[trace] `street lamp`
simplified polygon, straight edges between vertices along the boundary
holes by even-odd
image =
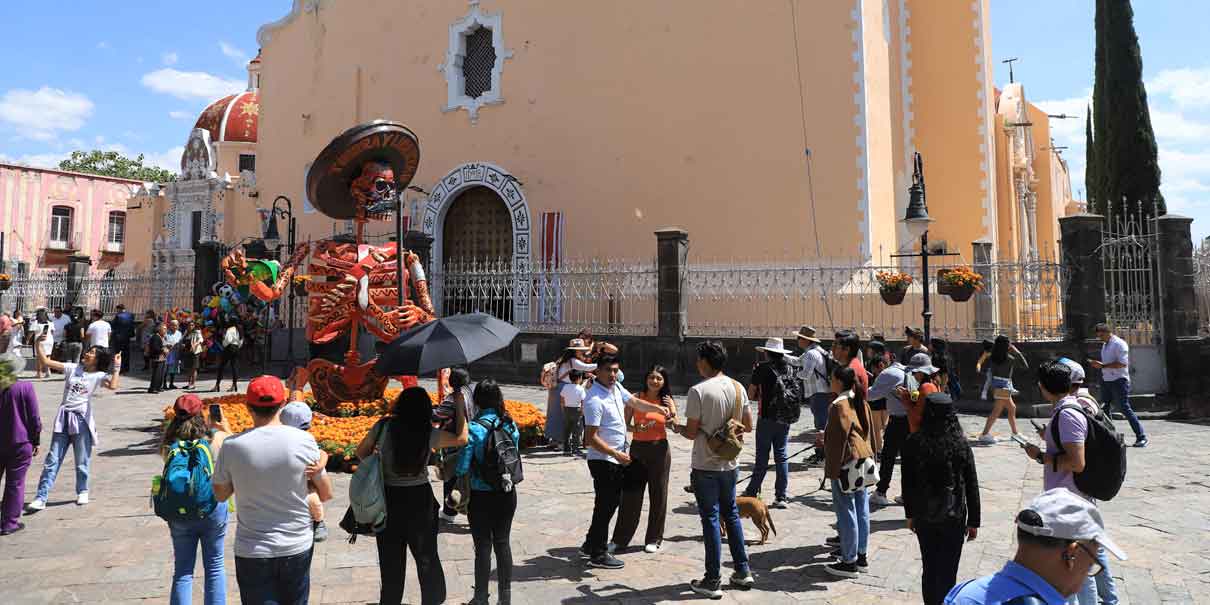
[[[284,195],[279,195],[273,200],[263,238],[270,247],[274,249],[275,256],[280,256],[280,234],[277,223],[278,217],[284,218],[287,222],[287,239],[286,244],[287,258],[291,258],[295,252],[296,240],[296,220],[292,211],[292,202],[290,198]],[[286,332],[288,336],[287,347],[287,354],[291,372],[295,361],[294,353],[295,297],[293,283],[287,284],[288,292],[288,326]],[[270,331],[270,347],[268,355],[272,355],[271,328]],[[278,204],[284,201],[284,205]]]
[[[909,257],[917,257],[921,258],[922,310],[924,341],[927,347],[930,343],[930,322],[932,314],[930,309],[929,272],[929,256],[953,256],[957,254],[941,252],[930,252],[928,244],[928,229],[933,220],[928,214],[926,199],[926,193],[921,153],[916,152],[913,157],[914,165],[913,182],[909,189],[909,202],[902,222],[912,238],[919,238],[921,243],[920,253],[902,254],[893,254],[892,258]]]

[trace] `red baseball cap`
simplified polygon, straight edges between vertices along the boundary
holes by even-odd
[[[248,387],[246,395],[246,404],[257,407],[276,407],[284,403],[286,396],[285,388],[281,380],[275,376],[263,375],[252,380]]]
[[[204,406],[202,400],[195,395],[191,394],[186,394],[177,398],[174,404],[174,410],[177,414],[185,416],[194,416],[200,413]]]

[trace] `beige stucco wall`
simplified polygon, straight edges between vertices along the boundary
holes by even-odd
[[[161,194],[152,195],[143,190],[143,194],[134,196],[127,201],[126,212],[125,257],[122,267],[135,271],[143,271],[151,268],[152,250],[154,239],[162,231],[163,217],[167,210],[167,199]]]
[[[503,63],[503,104],[483,108],[474,126],[464,111],[443,112],[447,83],[436,67],[444,61],[450,24],[468,11],[466,2],[370,2],[330,2],[271,31],[264,45],[258,180],[262,203],[284,193],[301,206],[304,168],[332,137],[359,121],[385,117],[407,123],[421,138],[422,157],[415,183],[431,190],[436,179],[465,162],[496,163],[522,181],[533,224],[544,210],[565,211],[567,257],[651,257],[655,251],[654,229],[673,224],[690,230],[694,258],[750,258],[785,251],[815,255],[795,56],[794,22],[788,4],[667,0],[659,2],[553,3],[540,0],[484,1],[482,10],[502,12],[505,46],[516,54]],[[815,212],[824,256],[853,257],[861,253],[865,166],[858,163],[860,134],[856,114],[855,10],[862,2],[815,3],[797,14],[799,62],[804,83],[807,142],[813,154]],[[321,215],[300,213],[300,238],[331,236],[332,223]],[[877,195],[890,197],[884,183]]]

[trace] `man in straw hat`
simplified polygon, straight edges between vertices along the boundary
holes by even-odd
[[[944,601],[945,605],[1024,604],[1062,605],[1084,585],[1087,579],[1102,567],[1097,558],[1097,549],[1104,549],[1120,560],[1126,560],[1126,555],[1107,533],[1101,515],[1093,504],[1064,488],[1055,488],[1041,494],[1016,516],[1018,546],[1014,558],[995,574],[960,584],[951,591]]]
[[[797,418],[801,403],[801,389],[796,393],[789,392],[786,386],[787,380],[792,383],[798,381],[787,357],[793,353],[784,348],[782,338],[766,338],[766,345],[754,347],[767,358],[755,368],[748,389],[749,398],[760,402],[756,431],[756,457],[752,476],[744,492],[743,496],[758,497],[767,471],[769,453],[772,448],[776,466],[775,498],[770,508],[786,509],[789,472],[787,452],[789,431],[791,423],[790,418]],[[777,410],[774,405],[793,405],[793,413],[788,419],[784,414],[784,410]],[[794,401],[783,401],[792,397]]]
[[[803,398],[808,403],[814,422],[814,428],[818,431],[822,431],[827,420],[827,408],[831,401],[830,380],[827,370],[828,353],[821,346],[821,340],[816,337],[816,331],[813,327],[804,325],[794,336],[802,352],[797,361],[797,374],[803,385]]]

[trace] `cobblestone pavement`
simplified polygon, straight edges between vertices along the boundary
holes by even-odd
[[[101,438],[92,465],[91,505],[75,506],[72,467],[65,465],[45,511],[25,519],[26,531],[0,539],[0,603],[166,602],[171,580],[172,549],[165,523],[151,513],[148,500],[149,480],[162,466],[155,453],[159,411],[175,394],[147,395],[138,377],[126,380],[122,393],[106,395],[95,404]],[[513,534],[515,603],[662,603],[695,599],[686,582],[703,574],[700,526],[691,497],[680,489],[688,480],[690,443],[674,435],[672,484],[665,544],[660,554],[632,553],[621,555],[627,567],[619,571],[588,570],[575,556],[587,527],[592,504],[591,482],[585,462],[540,451],[529,452]],[[1210,459],[1210,425],[1147,420],[1151,448],[1131,451],[1130,475],[1122,494],[1103,506],[1112,532],[1130,555],[1128,563],[1112,563],[1124,604],[1210,603],[1210,558],[1204,546],[1210,534],[1210,481],[1204,468]],[[920,563],[916,541],[903,524],[901,507],[893,506],[872,512],[869,573],[855,580],[836,580],[823,572],[828,550],[822,545],[834,522],[826,492],[816,491],[821,471],[804,467],[801,455],[792,466],[790,509],[773,511],[780,532],[765,545],[748,546],[757,585],[750,591],[727,590],[725,603],[918,603]],[[1041,471],[1010,442],[976,449],[983,500],[983,525],[978,540],[965,547],[959,577],[964,579],[996,571],[1013,552],[1012,515],[1041,489]],[[317,546],[312,569],[312,603],[371,603],[377,600],[379,571],[372,539],[349,545],[333,522],[332,539]],[[451,604],[469,599],[473,578],[472,545],[464,517],[443,527],[439,540]],[[61,395],[60,381],[36,382],[44,423],[52,419]],[[347,506],[348,475],[336,475],[337,498],[326,506],[330,517],[338,519]],[[238,602],[231,550],[233,524],[226,543],[230,601]],[[521,387],[507,389],[510,398],[544,403],[541,391]],[[43,461],[39,455],[27,477],[27,499],[31,499]],[[407,602],[420,602],[414,569],[408,572]],[[983,419],[968,416],[963,422],[972,432]],[[744,474],[752,459],[751,445],[743,454]],[[201,581],[195,581],[195,599],[200,603]],[[749,541],[756,529],[746,521]],[[49,443],[49,425],[42,442]]]

